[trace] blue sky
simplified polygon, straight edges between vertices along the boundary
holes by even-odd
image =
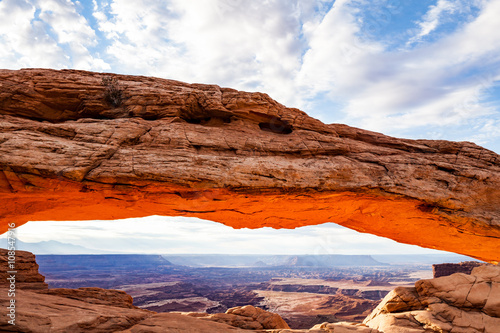
[[[500,2],[489,0],[374,0],[291,0],[81,0],[0,0],[0,67],[14,69],[26,67],[70,68],[156,76],[190,82],[211,83],[243,90],[264,92],[285,105],[300,108],[327,123],[338,122],[401,137],[472,141],[500,153],[500,29]]]

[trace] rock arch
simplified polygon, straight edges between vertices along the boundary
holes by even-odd
[[[213,85],[190,84],[156,78],[96,73],[72,70],[25,69],[20,71],[0,70],[0,217],[2,233],[7,230],[9,221],[19,225],[28,221],[112,219],[153,215],[194,216],[219,222],[235,227],[261,227],[290,228],[327,222],[334,222],[353,229],[391,238],[396,241],[460,253],[491,262],[500,262],[500,159],[498,154],[468,142],[458,142],[399,139],[339,124],[326,125],[299,110],[285,107],[264,94],[242,92]],[[104,76],[113,78],[120,88],[121,103],[117,106],[110,104],[105,95]],[[270,119],[278,119],[285,131],[271,131]]]

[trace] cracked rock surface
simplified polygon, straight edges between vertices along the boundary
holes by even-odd
[[[428,332],[494,333],[499,331],[500,325],[500,266],[482,266],[473,269],[471,275],[460,273],[453,274],[449,276],[415,282],[415,288],[407,288],[399,287],[389,293],[374,311],[364,320],[364,324],[370,327],[386,333],[409,332],[407,333]]]
[[[155,215],[194,216],[226,224],[236,228],[256,228],[260,227],[291,228],[328,222],[333,222],[356,230],[392,238],[396,241],[465,254],[491,262],[500,262],[500,159],[498,154],[468,142],[399,139],[339,124],[324,124],[297,109],[285,107],[264,94],[242,92],[213,85],[191,84],[157,78],[96,73],[72,70],[25,69],[16,71],[0,70],[0,226],[3,233],[11,221],[19,225],[28,221],[114,219]],[[111,102],[107,95],[111,88],[119,90],[120,99]],[[117,82],[112,88],[106,82]]]

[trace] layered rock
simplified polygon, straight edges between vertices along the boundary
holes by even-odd
[[[434,278],[451,275],[455,273],[471,274],[472,270],[477,267],[484,265],[485,263],[474,261],[468,261],[466,262],[454,263],[432,264],[433,276]]]
[[[112,219],[153,215],[194,216],[219,222],[235,227],[261,227],[290,228],[327,222],[334,222],[357,230],[387,237],[402,242],[461,253],[492,262],[500,261],[500,160],[497,154],[471,143],[399,139],[338,124],[326,125],[299,110],[285,107],[264,94],[242,92],[213,85],[188,84],[175,81],[144,77],[103,74],[71,70],[26,69],[18,71],[0,70],[0,200],[4,203],[0,208],[1,227],[4,232],[9,221],[19,225],[29,220],[61,220]]]
[[[42,333],[49,332],[53,333],[82,332],[117,332],[128,328],[153,314],[149,311],[138,309],[129,309],[121,307],[88,303],[83,301],[62,297],[37,293],[27,290],[16,290],[16,318],[14,326],[8,323],[9,318],[4,315],[0,317],[0,332],[29,332]],[[4,309],[8,305],[7,290],[0,287],[0,306]]]
[[[409,332],[407,333],[428,332],[496,333],[500,325],[500,266],[481,266],[473,269],[471,275],[459,273],[448,276],[427,280],[416,281],[415,288],[405,288],[399,287],[389,293],[374,311],[364,320],[364,324],[370,327],[386,333]]]
[[[90,287],[84,287],[76,289],[62,288],[55,288],[39,291],[40,293],[62,297],[83,301],[90,304],[95,304],[106,305],[125,308],[139,309],[133,305],[133,299],[130,295],[123,291]]]
[[[156,313],[131,306],[131,298],[123,292],[96,288],[33,290],[26,286],[29,282],[25,282],[24,288],[16,288],[14,297],[9,296],[8,287],[0,286],[0,307],[6,308],[15,299],[15,326],[8,323],[9,317],[5,316],[0,317],[0,330],[7,332],[125,332],[133,333],[148,332],[222,332],[323,333],[347,333],[351,332],[378,333],[456,332],[473,333],[496,333],[500,324],[500,266],[484,265],[473,269],[470,275],[458,273],[438,278],[417,281],[414,288],[399,287],[390,292],[374,311],[364,320],[363,324],[342,322],[317,324],[310,329],[291,330],[286,323],[279,315],[251,306],[246,306],[233,308],[222,314],[190,313],[192,314]],[[34,258],[29,252],[23,253],[19,251],[21,257],[26,258],[24,265],[30,268],[20,275],[37,277],[30,282],[36,284],[41,282],[37,267],[33,268]]]
[[[35,260],[35,256],[33,253],[26,251],[16,251],[12,252],[6,249],[0,248],[0,287],[7,287],[11,284],[8,279],[11,275],[15,275],[15,287],[25,289],[40,290],[47,289],[48,285],[44,282],[46,278],[37,271],[39,267]],[[15,260],[11,260],[13,254]],[[12,267],[8,264],[12,262]]]

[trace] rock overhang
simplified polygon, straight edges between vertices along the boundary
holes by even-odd
[[[110,219],[155,215],[194,216],[220,222],[237,228],[250,227],[296,228],[302,226],[330,222],[407,243],[469,255],[489,262],[498,262],[500,250],[500,162],[498,154],[467,142],[458,142],[399,139],[339,124],[326,125],[299,110],[285,107],[264,94],[242,92],[212,85],[190,84],[165,79],[64,70],[27,69],[18,71],[0,70],[0,187],[2,231],[6,231],[8,222],[22,223],[35,220],[65,220]],[[113,78],[122,100],[116,106],[106,99],[107,87],[104,78]]]

